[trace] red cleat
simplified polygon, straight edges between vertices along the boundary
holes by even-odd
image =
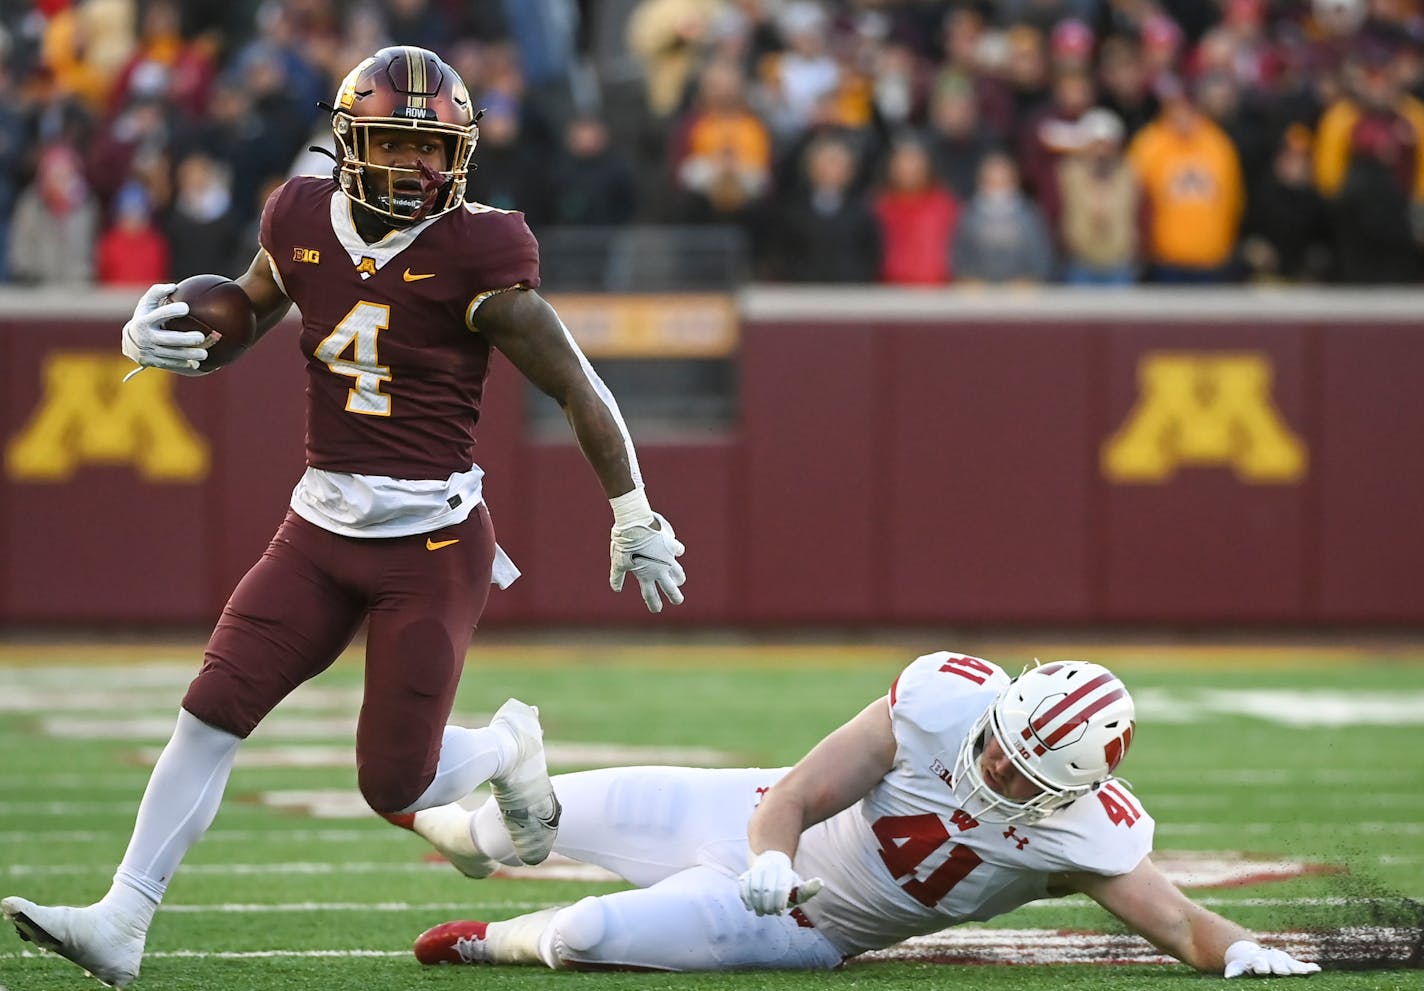
[[[414,831],[415,813],[377,813],[384,819],[394,825],[409,830]]]
[[[447,922],[428,929],[417,938],[414,944],[414,954],[419,963],[426,965],[447,964],[475,964],[491,962],[485,937],[488,923],[471,920]]]

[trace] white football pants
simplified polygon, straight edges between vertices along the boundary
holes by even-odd
[[[737,878],[748,864],[747,822],[760,797],[787,769],[703,769],[664,767],[607,768],[556,776],[553,783],[564,809],[554,850],[573,859],[610,869],[639,888],[585,899],[554,914],[540,942],[543,957],[552,965],[580,968],[626,967],[665,970],[722,970],[742,968],[827,969],[840,965],[843,954],[805,921],[788,915],[759,917],[745,908],[738,893]],[[474,839],[487,855],[510,864],[519,863],[492,799],[474,814]]]

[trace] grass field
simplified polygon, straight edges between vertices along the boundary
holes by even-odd
[[[1424,646],[1372,650],[1322,647],[1074,647],[922,643],[909,646],[490,646],[473,656],[457,706],[457,720],[478,725],[510,694],[540,705],[556,770],[618,762],[782,765],[880,693],[915,653],[945,646],[979,651],[1014,671],[1033,656],[1087,656],[1115,667],[1139,700],[1139,733],[1121,770],[1158,822],[1157,856],[1198,880],[1225,872],[1239,883],[1189,889],[1194,898],[1262,933],[1290,933],[1323,956],[1327,971],[1308,980],[1310,989],[1424,989],[1419,906],[1424,887]],[[987,926],[952,930],[945,940],[907,944],[895,958],[855,961],[836,974],[571,974],[529,969],[420,968],[408,954],[414,935],[450,917],[501,918],[618,887],[615,881],[514,877],[472,882],[427,859],[421,841],[362,812],[350,751],[361,670],[353,657],[292,697],[245,745],[214,828],[187,859],[150,934],[139,991],[400,988],[758,989],[939,987],[1039,991],[1054,989],[1200,988],[1204,978],[1177,964],[1108,962],[1150,959],[1150,949],[1121,937],[1111,917],[1080,899],[1032,904]],[[0,892],[48,902],[84,903],[101,896],[122,853],[148,769],[171,728],[177,701],[195,666],[198,647],[80,647],[0,646]],[[16,991],[98,987],[65,962],[35,952],[7,930],[0,933],[0,988]],[[987,966],[945,960],[994,959],[1007,941],[1011,957],[1062,960],[1070,951],[1090,963]],[[1339,932],[1353,926],[1383,927],[1400,943],[1347,941]]]

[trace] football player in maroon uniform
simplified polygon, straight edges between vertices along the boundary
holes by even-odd
[[[427,49],[392,46],[363,61],[343,80],[331,111],[339,161],[332,177],[294,177],[271,195],[263,211],[257,257],[237,281],[250,299],[260,334],[276,325],[294,302],[302,317],[300,344],[307,366],[306,470],[294,489],[288,514],[261,559],[239,583],[222,613],[143,798],[129,847],[105,898],[85,908],[44,906],[13,896],[0,903],[23,937],[56,952],[116,988],[137,977],[149,923],[179,863],[216,814],[237,748],[266,714],[297,686],[328,668],[366,621],[365,692],[356,734],[359,789],[373,809],[404,825],[416,810],[449,803],[488,781],[525,862],[538,863],[552,848],[560,811],[547,771],[536,709],[512,699],[480,730],[447,725],[468,644],[493,582],[504,586],[519,574],[495,543],[472,447],[492,346],[562,407],[613,508],[611,586],[617,591],[632,574],[650,611],[683,601],[682,543],[648,503],[631,441],[615,401],[541,295],[537,245],[521,214],[464,202],[466,175],[477,137],[476,117],[463,81]],[[193,375],[207,356],[201,332],[165,330],[164,321],[187,314],[188,303],[164,301],[174,286],[151,287],[123,331],[123,351],[138,364]]]

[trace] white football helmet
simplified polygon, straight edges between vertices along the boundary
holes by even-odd
[[[1035,822],[1086,794],[1110,777],[1127,750],[1134,734],[1135,704],[1124,685],[1109,669],[1086,661],[1055,661],[1023,672],[972,726],[958,753],[953,777],[962,808],[976,818],[1006,822]],[[991,732],[1019,772],[1042,791],[1022,802],[999,795],[985,782],[978,762]]]

